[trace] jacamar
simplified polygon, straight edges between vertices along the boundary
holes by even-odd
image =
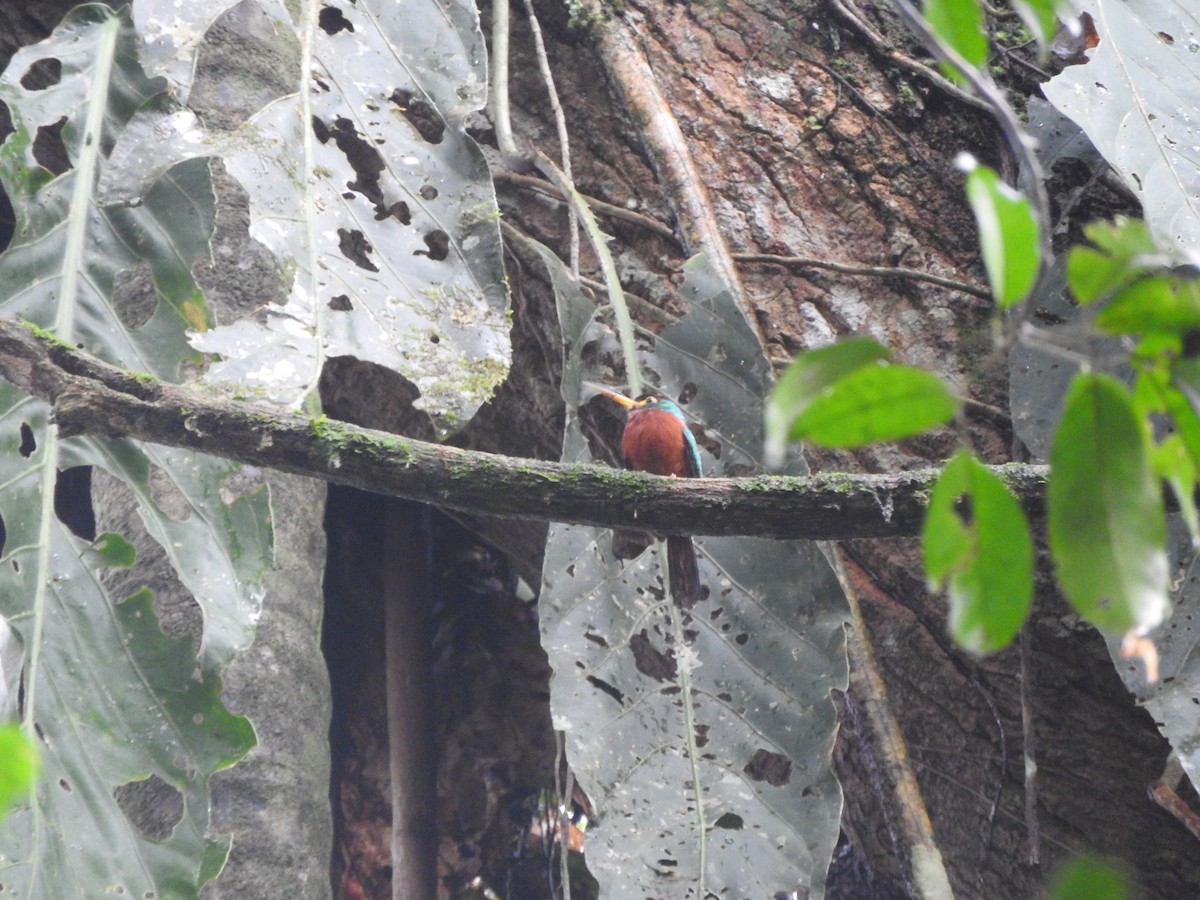
[[[626,408],[628,412],[622,435],[622,452],[628,466],[632,469],[669,477],[701,477],[702,471],[698,445],[679,406],[674,402],[655,393],[647,393],[634,400],[596,385],[588,385]],[[672,596],[679,606],[689,607],[702,598],[695,549],[689,536],[672,535],[667,537],[668,572]]]

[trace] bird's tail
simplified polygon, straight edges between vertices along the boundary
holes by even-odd
[[[691,536],[668,536],[667,541],[668,570],[671,593],[675,603],[686,610],[704,597],[704,589],[700,583],[696,553]]]

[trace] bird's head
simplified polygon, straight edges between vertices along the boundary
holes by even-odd
[[[632,413],[644,410],[659,410],[668,412],[682,420],[684,419],[682,411],[678,405],[673,401],[653,392],[644,393],[635,400],[591,382],[584,382],[585,385],[624,407]]]

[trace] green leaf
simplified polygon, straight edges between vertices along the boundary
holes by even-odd
[[[20,726],[14,723],[0,724],[0,821],[6,816],[10,808],[24,797],[34,787],[40,768],[40,757],[37,746]]]
[[[1200,327],[1200,288],[1193,282],[1167,276],[1152,276],[1138,280],[1119,290],[1110,302],[1096,315],[1097,328],[1117,334],[1143,334],[1163,332],[1183,335]]]
[[[95,565],[110,567],[129,567],[133,565],[136,559],[136,551],[134,546],[121,535],[109,532],[99,536],[89,549],[95,560]]]
[[[1097,860],[1087,859],[1076,859],[1067,864],[1056,878],[1049,894],[1049,900],[1127,900],[1129,893],[1128,879],[1122,872],[1113,866]]]
[[[1085,237],[1096,247],[1074,246],[1069,253],[1067,267],[1067,280],[1073,294],[1079,302],[1086,304],[1114,293],[1147,270],[1148,266],[1161,256],[1152,236],[1142,220],[1119,217],[1112,222],[1093,222],[1084,227]]]
[[[926,0],[924,7],[925,18],[938,37],[957,52],[969,63],[978,69],[987,61],[988,46],[981,8],[976,0]],[[954,77],[961,77],[951,67],[947,67]]]
[[[873,339],[862,337],[853,337],[843,341],[803,353],[790,364],[771,393],[766,409],[765,459],[769,467],[776,468],[782,464],[786,442],[794,422],[822,392],[833,386],[840,378],[871,363],[887,359],[889,351]]]
[[[1039,227],[1028,199],[1002,181],[995,171],[986,166],[975,164],[972,160],[961,164],[970,166],[967,176],[966,191],[979,231],[981,249],[993,296],[1000,308],[1007,308],[1025,299],[1035,284],[1040,266]]]
[[[851,372],[817,396],[795,420],[789,432],[791,440],[807,440],[823,446],[849,448],[879,441],[897,440],[914,435],[949,421],[957,412],[957,401],[940,379],[928,371],[901,365],[871,365]]]
[[[1057,27],[1057,11],[1059,7],[1066,5],[1055,0],[1013,0],[1013,6],[1022,20],[1030,29],[1039,45],[1045,48],[1055,35]]]
[[[1106,375],[1086,374],[1073,381],[1050,452],[1051,475],[1047,493],[1049,543],[1065,595],[1084,617],[1102,628],[1118,633],[1133,629],[1142,632],[1160,623],[1167,607],[1166,525],[1161,492],[1148,457],[1145,428],[1135,414],[1128,392],[1121,383]]]
[[[1152,460],[1156,473],[1169,484],[1179,506],[1180,514],[1194,541],[1200,542],[1200,517],[1195,500],[1195,492],[1197,485],[1197,467],[1182,438],[1176,434],[1167,436],[1152,452]]]
[[[922,532],[922,544],[927,578],[933,591],[948,587],[950,602],[950,630],[956,641],[971,652],[986,653],[1001,649],[1018,633],[1029,613],[1033,586],[1033,549],[1025,514],[1004,483],[964,449],[960,451],[946,466],[935,485]]]

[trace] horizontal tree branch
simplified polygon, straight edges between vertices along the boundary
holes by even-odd
[[[890,475],[825,474],[802,477],[766,476],[731,478],[673,479],[597,465],[555,463],[470,451],[410,439],[321,418],[280,413],[245,402],[214,397],[212,391],[163,383],[109,366],[22,323],[0,317],[0,378],[50,404],[61,436],[92,435],[122,437],[197,451],[245,463],[474,513],[611,527],[635,527],[663,533],[833,540],[917,535],[937,470],[919,470]],[[1033,519],[1043,518],[1045,466],[1011,465],[995,467]]]

